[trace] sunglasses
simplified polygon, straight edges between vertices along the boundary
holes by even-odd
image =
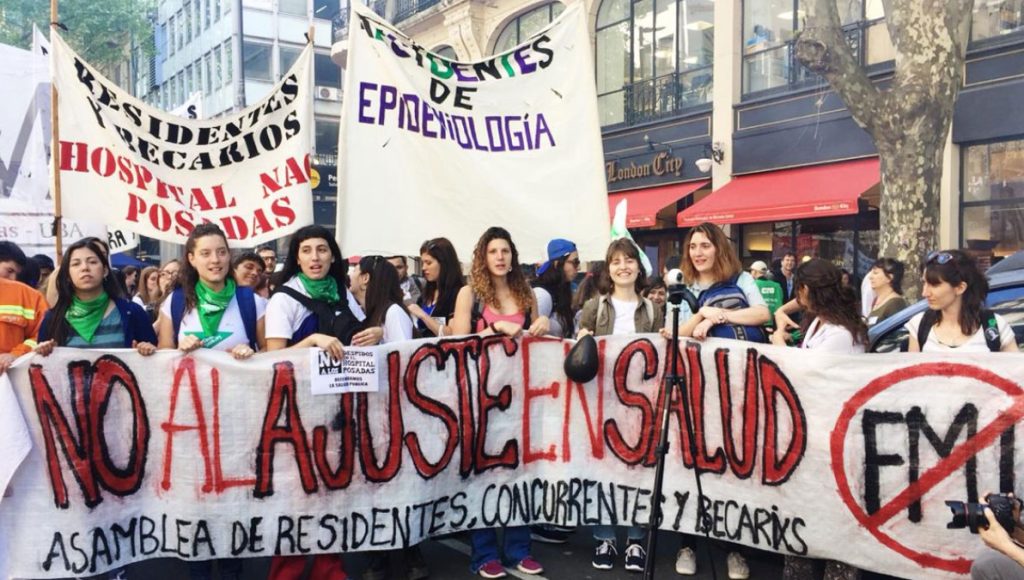
[[[580,258],[576,258],[571,260],[567,260],[566,263],[573,265],[573,266],[578,268],[580,266],[581,262]]]
[[[926,259],[925,263],[928,264],[935,263],[939,265],[944,265],[950,262],[954,259],[953,255],[947,252],[940,252],[936,251],[929,254]]]

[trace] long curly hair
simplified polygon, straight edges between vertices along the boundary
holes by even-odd
[[[532,310],[533,300],[533,292],[520,266],[518,251],[508,231],[503,228],[494,226],[485,231],[478,241],[474,249],[470,277],[470,285],[476,297],[484,303],[495,308],[500,308],[500,304],[497,298],[492,277],[487,267],[487,250],[489,243],[495,240],[504,240],[510,245],[512,258],[509,270],[506,277],[508,286],[521,312],[526,313]]]
[[[858,310],[855,292],[851,287],[842,285],[842,273],[838,267],[824,259],[814,258],[802,264],[796,269],[794,287],[795,292],[798,296],[803,288],[808,288],[807,304],[803,304],[812,316],[805,316],[800,329],[805,335],[808,327],[814,318],[846,328],[853,336],[855,344],[867,344],[867,327]]]
[[[989,289],[988,281],[979,269],[975,260],[960,250],[946,250],[931,254],[925,264],[923,276],[926,283],[933,286],[945,282],[955,287],[962,282],[966,284],[966,289],[962,295],[959,322],[962,333],[966,336],[972,336],[981,326],[981,314]],[[941,321],[942,313],[939,309],[937,321]]]

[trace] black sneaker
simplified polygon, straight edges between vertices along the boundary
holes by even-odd
[[[646,564],[646,552],[639,542],[630,542],[627,546],[625,553],[625,570],[631,572],[644,572]]]
[[[617,551],[613,540],[603,540],[596,546],[592,562],[593,567],[602,570],[609,570],[613,568],[615,558]]]
[[[532,541],[550,544],[563,544],[568,542],[568,534],[547,525],[535,525],[530,527],[530,535]]]

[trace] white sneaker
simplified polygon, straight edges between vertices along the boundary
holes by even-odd
[[[697,571],[697,565],[694,551],[688,547],[680,549],[677,555],[675,566],[676,573],[680,575],[695,575]]]
[[[728,577],[732,580],[747,580],[749,577],[749,567],[744,557],[739,552],[730,552],[727,556],[726,564],[727,562]]]

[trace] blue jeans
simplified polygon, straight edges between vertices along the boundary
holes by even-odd
[[[205,560],[188,562],[188,566],[191,580],[213,580],[213,564],[215,560]],[[237,580],[241,578],[242,559],[217,559],[216,561],[220,563],[221,580]]]
[[[616,541],[616,527],[608,525],[599,525],[592,528],[594,540],[602,541],[607,540]],[[639,541],[643,539],[645,535],[645,528],[638,526],[627,526],[627,541]]]
[[[497,529],[471,530],[470,535],[472,547],[470,570],[475,574],[487,563],[494,560],[500,560],[497,543]],[[524,526],[505,527],[504,538],[504,550],[505,561],[511,565],[517,564],[529,555],[531,544],[529,526]]]

